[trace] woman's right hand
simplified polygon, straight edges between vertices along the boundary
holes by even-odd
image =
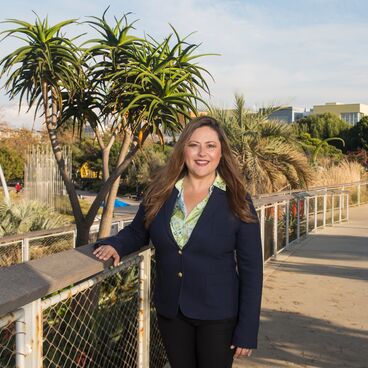
[[[114,261],[112,265],[117,266],[118,265],[120,261],[120,257],[116,250],[112,246],[108,245],[103,245],[99,247],[92,253],[99,259],[105,261],[112,257]]]

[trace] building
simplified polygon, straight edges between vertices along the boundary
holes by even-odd
[[[306,109],[298,108],[290,106],[285,106],[275,111],[271,114],[269,115],[269,119],[272,120],[276,120],[283,121],[288,123],[292,123],[308,115],[309,115],[309,111],[306,111]]]
[[[346,104],[334,102],[331,102],[324,105],[315,105],[313,108],[312,114],[316,115],[319,114],[329,113],[333,113],[339,116],[344,121],[353,125],[360,121],[362,117],[368,115],[368,105],[358,103],[350,104]]]

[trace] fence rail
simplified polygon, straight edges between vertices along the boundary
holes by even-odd
[[[76,230],[74,226],[69,226],[61,228],[32,232],[0,238],[0,267],[8,266],[27,261],[40,258],[44,256],[75,248],[76,236]],[[130,223],[133,218],[125,218],[127,219],[112,222],[111,235],[115,234]],[[90,232],[90,241],[92,242],[96,241],[98,231],[99,223],[92,225]]]
[[[155,271],[154,251],[147,247],[123,260],[118,267],[108,268],[112,261],[103,265],[93,257],[91,245],[38,259],[32,256],[32,245],[42,240],[44,247],[56,248],[46,242],[71,233],[65,232],[17,238],[7,243],[0,243],[0,256],[2,249],[12,249],[19,259],[35,259],[15,266],[0,268],[0,317],[0,368],[18,367],[37,368],[44,366],[49,368],[110,367],[162,368],[168,363],[158,330],[152,295],[154,291]],[[274,258],[284,249],[322,227],[349,220],[349,206],[368,203],[368,181],[335,187],[316,188],[310,191],[277,193],[271,196],[260,196],[254,200],[260,223],[264,261]],[[126,223],[115,225],[114,232],[124,227]]]

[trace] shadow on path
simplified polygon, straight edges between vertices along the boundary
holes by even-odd
[[[359,368],[366,368],[368,364],[368,332],[357,328],[345,328],[325,320],[309,317],[296,313],[287,312],[264,309],[262,313],[262,321],[260,331],[258,350],[255,351],[250,359],[237,362],[236,367],[274,367],[303,366],[330,368],[342,367]]]

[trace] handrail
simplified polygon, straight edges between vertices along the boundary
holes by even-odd
[[[44,230],[40,230],[22,233],[20,234],[5,236],[0,239],[0,245],[3,243],[9,243],[13,242],[20,241],[25,238],[29,238],[30,239],[62,233],[76,230],[76,225],[72,224],[74,225],[69,225],[61,227]],[[129,221],[134,217],[129,215],[124,217],[124,221]],[[92,226],[94,225],[98,225],[100,221],[95,220]],[[113,220],[113,224],[120,222],[122,219],[114,221]]]
[[[112,259],[102,262],[93,255],[93,244],[83,246],[34,260],[7,267],[0,268],[0,278],[1,282],[0,293],[0,316],[13,311],[22,306],[75,283],[92,277],[102,272],[112,266]],[[143,251],[150,248],[148,246],[124,258],[124,263],[128,263]]]
[[[54,341],[46,335],[56,322],[62,330],[67,322],[71,324],[70,328],[89,328],[89,308],[83,309],[86,301],[90,301],[98,312],[100,304],[95,298],[104,295],[100,302],[105,303],[110,297],[110,292],[114,292],[110,301],[119,303],[115,296],[122,295],[121,300],[134,309],[133,320],[138,315],[137,321],[129,326],[135,330],[129,335],[136,333],[137,341],[133,343],[137,358],[137,367],[142,368],[147,367],[150,356],[150,335],[153,339],[152,346],[159,346],[155,352],[164,360],[164,353],[160,347],[155,330],[150,334],[151,329],[157,328],[156,323],[150,324],[150,318],[152,310],[150,296],[152,252],[149,245],[137,252],[126,257],[118,268],[111,269],[112,260],[102,262],[93,255],[93,244],[72,249],[8,267],[0,268],[0,330],[10,333],[16,341],[13,348],[13,340],[3,339],[0,343],[0,366],[2,350],[12,354],[17,367],[37,368],[43,359],[42,344],[46,344],[45,352]],[[348,220],[351,196],[355,204],[367,203],[368,181],[335,186],[323,187],[317,190],[287,192],[282,195],[278,193],[272,197],[263,197],[253,198],[259,217],[264,261],[277,258],[278,254],[319,228]],[[138,273],[135,289],[135,299],[130,299],[123,296],[129,292],[124,290],[122,294],[115,294],[116,285],[112,279],[108,289],[99,282],[100,279],[120,271],[127,263],[132,262],[132,270]],[[66,311],[76,312],[71,320],[69,314],[60,323],[59,319],[65,316]],[[65,343],[53,347],[64,354]],[[112,310],[108,318],[125,315]],[[28,234],[30,239],[39,238],[40,232]],[[43,337],[42,320],[48,326]],[[354,192],[344,189],[355,185]],[[99,315],[95,315],[94,321],[100,323]],[[43,231],[44,236],[50,236],[50,231]],[[22,235],[25,244],[29,240]],[[78,359],[84,359],[82,351]],[[73,350],[73,356],[80,352]],[[132,366],[136,363],[128,363]]]
[[[255,195],[255,197],[260,198],[277,195],[289,194],[296,193],[304,191],[309,191],[307,192],[314,190],[332,189],[340,187],[347,187],[362,184],[360,185],[364,185],[368,184],[368,180],[362,180],[364,181],[359,181],[347,183],[336,184],[332,185],[322,186],[311,187],[307,189],[292,189],[278,192],[268,193],[259,194]]]

